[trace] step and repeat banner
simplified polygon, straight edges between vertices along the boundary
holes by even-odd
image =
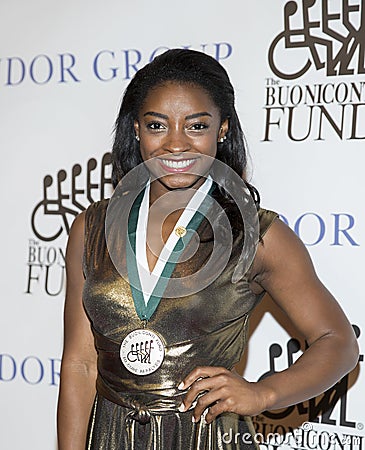
[[[285,409],[266,412],[253,419],[261,449],[365,449],[365,424],[363,355],[365,327],[365,308],[361,284],[363,280],[365,215],[363,174],[365,163],[365,0],[258,0],[254,2],[205,0],[198,2],[187,0],[179,6],[165,0],[128,2],[112,0],[108,2],[65,2],[2,0],[0,4],[0,74],[1,222],[0,383],[0,448],[6,450],[56,450],[55,417],[62,349],[65,278],[65,246],[73,219],[92,202],[111,195],[110,154],[114,123],[124,89],[137,70],[170,47],[186,47],[206,52],[221,62],[229,73],[237,94],[237,107],[247,139],[250,155],[250,179],[260,192],[263,207],[275,210],[306,244],[320,278],[338,299],[353,325],[360,344],[361,355],[356,369],[321,396]],[[288,367],[301,355],[305,344],[269,297],[265,297],[251,318],[249,346],[240,364],[246,378],[252,381]],[[240,448],[242,436],[228,435],[224,439]]]

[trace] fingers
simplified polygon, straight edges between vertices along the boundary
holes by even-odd
[[[241,376],[222,367],[198,367],[189,374],[178,387],[186,392],[184,400],[179,410],[183,412],[194,408],[193,421],[198,422],[203,413],[207,424],[213,420],[220,414],[224,412],[230,412],[242,415],[246,415],[255,416],[265,410],[267,401],[268,391],[262,388],[259,383],[252,383],[245,380]]]
[[[208,408],[208,411],[205,417],[205,420],[208,425],[211,422],[218,416],[224,412],[226,412],[229,410],[227,404],[226,406],[226,402],[218,402]]]
[[[187,389],[196,381],[201,378],[206,378],[215,376],[221,373],[229,372],[228,370],[222,367],[216,367],[204,366],[202,367],[197,367],[179,384],[178,389],[182,390]]]
[[[205,417],[205,421],[208,423],[214,419],[219,413],[218,411],[222,408],[217,406],[211,413],[211,409],[220,403],[217,399],[219,396],[219,391],[210,391],[200,397],[199,398],[194,409],[193,417],[192,418],[193,422],[198,422],[202,416],[204,411],[208,409],[208,413]]]
[[[202,403],[201,399],[207,395],[207,393],[215,386],[213,386],[211,378],[203,378],[199,379],[192,384],[184,399],[185,410],[189,409],[195,400],[199,397],[198,402],[200,404]]]
[[[179,386],[179,389],[188,389],[181,411],[185,411],[194,406],[194,412],[192,420],[195,422],[199,421],[204,411],[209,407],[209,411],[205,419],[207,423],[211,422],[217,415],[226,410],[225,402],[222,401],[224,397],[225,391],[224,387],[228,385],[232,374],[227,369],[220,367],[198,367],[191,372],[183,381]]]

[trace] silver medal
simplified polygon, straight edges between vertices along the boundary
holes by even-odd
[[[146,329],[136,329],[128,334],[121,343],[120,350],[120,357],[123,364],[131,373],[138,375],[147,375],[156,371],[162,364],[165,354],[164,345],[160,337],[153,331]]]

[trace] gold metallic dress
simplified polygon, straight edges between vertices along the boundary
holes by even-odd
[[[249,272],[235,284],[230,281],[242,247],[243,231],[239,229],[233,232],[233,246],[228,264],[225,269],[208,287],[197,293],[178,298],[162,298],[147,327],[162,336],[166,344],[164,361],[158,370],[148,375],[134,375],[125,368],[120,359],[120,345],[127,334],[141,327],[141,321],[136,312],[128,280],[117,271],[110,257],[105,239],[105,219],[108,201],[103,200],[90,206],[86,213],[84,265],[85,283],[83,302],[93,330],[98,357],[97,394],[90,419],[86,449],[99,450],[199,450],[258,449],[253,438],[254,432],[250,418],[231,413],[223,413],[213,423],[207,424],[202,420],[192,424],[192,410],[181,413],[178,409],[186,392],[178,390],[177,386],[190,371],[198,366],[222,366],[231,370],[240,359],[246,345],[246,334],[250,313],[263,295],[255,295],[249,288]],[[190,260],[176,265],[172,277],[179,277],[194,273],[211,254],[213,246],[209,222],[203,220],[197,231],[201,239],[197,253]],[[259,214],[260,232],[261,238],[277,216],[274,212],[260,209]]]

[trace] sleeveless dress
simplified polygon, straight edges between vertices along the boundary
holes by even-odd
[[[186,392],[177,388],[183,378],[197,366],[220,366],[231,370],[240,359],[245,347],[249,315],[264,294],[256,295],[249,288],[249,270],[236,284],[230,281],[241,252],[244,231],[238,227],[233,233],[233,242],[229,261],[222,273],[210,284],[200,292],[182,297],[162,298],[147,327],[162,336],[165,342],[165,358],[160,368],[149,375],[135,375],[126,369],[120,360],[120,345],[127,334],[141,327],[141,321],[136,312],[130,286],[126,277],[122,277],[111,260],[105,237],[105,221],[109,200],[103,200],[89,206],[86,212],[84,255],[84,267],[85,283],[83,297],[85,310],[90,320],[98,356],[97,394],[90,418],[86,450],[202,450],[259,449],[253,438],[254,429],[250,418],[232,413],[223,413],[208,425],[203,418],[197,423],[192,423],[192,409],[182,413],[178,409]],[[212,252],[211,226],[204,219],[197,230],[200,240],[199,248],[192,258],[176,265],[172,277],[181,277],[196,271]],[[259,209],[260,236],[262,237],[277,216],[275,212]]]

